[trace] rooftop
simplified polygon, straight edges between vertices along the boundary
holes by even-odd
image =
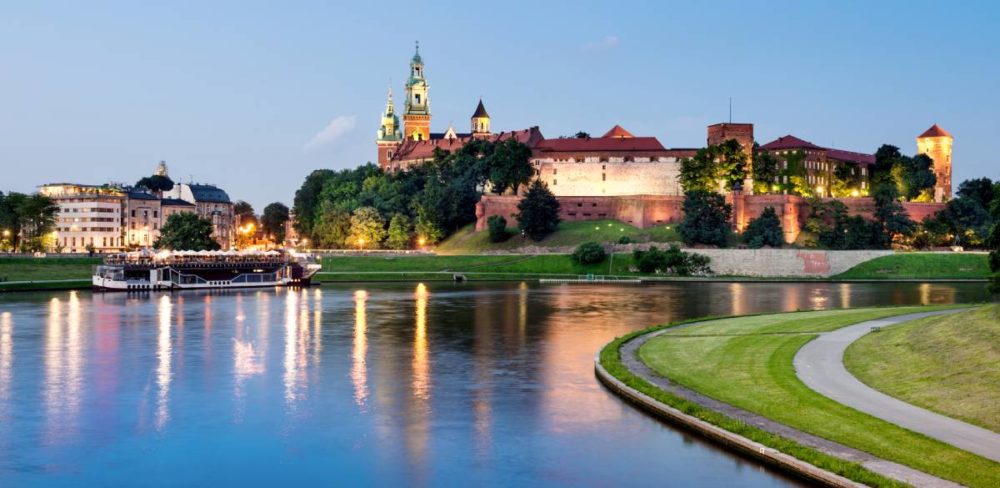
[[[800,149],[821,150],[825,148],[823,148],[812,143],[791,135],[786,135],[768,143],[762,146],[761,149],[768,150]]]
[[[616,124],[616,125],[603,135],[602,138],[634,138],[633,134]]]
[[[938,124],[934,124],[917,138],[942,137],[952,137],[951,134],[942,128]]]

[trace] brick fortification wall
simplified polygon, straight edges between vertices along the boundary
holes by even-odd
[[[557,196],[587,196],[591,195],[610,196],[654,195],[682,195],[679,183],[679,174],[680,164],[676,158],[661,158],[649,161],[649,157],[627,162],[555,162],[541,161],[537,164],[538,176]]]
[[[557,196],[561,206],[560,215],[564,221],[581,221],[605,219],[615,219],[641,228],[678,223],[683,219],[683,196],[659,195],[635,195],[631,196]],[[787,242],[793,242],[798,236],[809,214],[808,200],[797,196],[777,195],[727,195],[727,202],[733,205],[735,229],[742,231],[750,220],[757,217],[768,207],[773,207],[781,220]],[[483,230],[487,228],[486,219],[496,214],[505,217],[511,226],[516,225],[517,204],[521,197],[508,195],[484,195],[476,207],[477,222],[476,229]],[[870,197],[839,199],[847,206],[850,215],[862,215],[869,219],[873,216],[874,202]],[[903,203],[904,207],[912,219],[918,221],[944,208],[944,203]]]

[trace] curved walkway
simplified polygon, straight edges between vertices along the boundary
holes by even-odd
[[[838,402],[897,425],[990,459],[1000,462],[1000,434],[910,404],[880,392],[866,385],[849,373],[843,363],[844,352],[849,345],[871,331],[875,327],[884,327],[929,316],[960,312],[968,309],[961,309],[899,316],[864,322],[821,334],[798,351],[794,359],[794,366],[798,377],[811,389]]]
[[[889,461],[859,450],[802,431],[754,413],[717,400],[672,382],[654,371],[639,359],[637,353],[640,347],[648,341],[660,335],[684,327],[690,327],[706,323],[708,321],[691,323],[672,328],[663,329],[638,336],[621,345],[620,354],[623,365],[632,373],[658,388],[705,407],[746,423],[841,459],[856,462],[876,473],[920,487],[956,487],[962,486],[895,462]],[[602,370],[598,356],[597,361],[598,371]],[[645,397],[651,402],[657,402],[651,398]]]

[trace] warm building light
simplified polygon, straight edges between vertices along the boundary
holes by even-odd
[[[856,189],[854,190],[852,190],[851,195],[853,197],[858,197],[860,196],[860,192]]]
[[[418,245],[422,247],[424,246],[426,241],[425,240],[423,237],[420,237],[418,240]]]

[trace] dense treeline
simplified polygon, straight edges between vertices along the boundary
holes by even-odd
[[[518,192],[520,187],[530,181],[533,173],[530,163],[530,148],[514,140],[498,142],[476,139],[453,152],[437,150],[432,161],[397,172],[385,172],[370,163],[357,168],[338,171],[318,170],[311,173],[296,193],[294,203],[297,231],[313,240],[314,246],[328,248],[370,248],[375,247],[408,248],[415,244],[433,244],[475,220],[475,205],[485,190],[497,193]]]
[[[40,194],[34,194],[30,195],[14,192],[5,195],[0,191],[0,251],[31,252],[44,251],[55,245],[51,237],[51,233],[55,226],[58,207],[50,198]]]

